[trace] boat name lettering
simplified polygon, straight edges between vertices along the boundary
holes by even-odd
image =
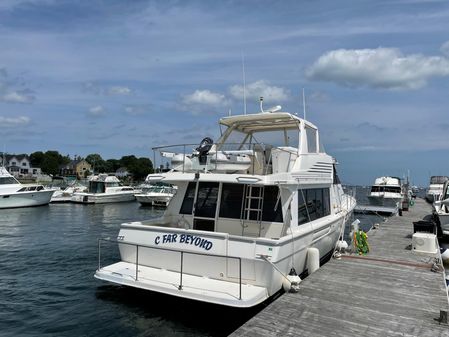
[[[181,243],[193,245],[197,247],[202,248],[206,250],[210,250],[214,244],[212,242],[206,239],[196,236],[188,234],[180,234],[182,235],[174,234],[165,234],[160,236],[156,236],[155,241],[154,241],[156,245],[170,243]]]

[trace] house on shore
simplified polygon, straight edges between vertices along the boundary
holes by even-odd
[[[42,173],[40,168],[32,167],[29,156],[26,154],[22,154],[18,155],[5,155],[3,163],[3,156],[0,157],[0,164],[6,168],[14,177],[19,178],[37,178]]]
[[[92,172],[92,167],[87,161],[83,159],[78,159],[80,160],[73,160],[69,163],[64,165],[59,166],[60,171],[60,175],[65,176],[75,176],[79,179],[84,178],[89,174]]]

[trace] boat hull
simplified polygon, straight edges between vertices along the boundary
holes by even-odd
[[[18,192],[10,194],[0,194],[0,209],[9,208],[31,207],[36,206],[47,205],[50,201],[52,196],[55,191],[53,190],[43,190],[39,191]]]
[[[345,219],[343,215],[333,215],[322,221],[311,222],[302,226],[292,235],[277,240],[261,238],[251,238],[231,235],[224,233],[211,232],[134,224],[123,224],[118,236],[121,261],[115,264],[98,269],[95,274],[96,278],[110,282],[206,302],[235,307],[251,307],[264,301],[280,290],[285,279],[283,275],[287,275],[293,266],[299,275],[307,270],[307,259],[309,248],[318,248],[320,260],[332,252],[339,237]],[[234,255],[227,255],[232,251]]]
[[[388,208],[399,210],[398,209],[400,206],[402,199],[402,197],[393,197],[391,198],[382,196],[374,195],[369,195],[368,198],[370,205],[374,206],[378,206]]]
[[[131,192],[125,193],[76,193],[72,196],[71,201],[75,203],[92,204],[112,203],[125,202],[134,201],[135,199],[134,192]]]
[[[164,207],[168,206],[169,203],[172,197],[172,195],[160,195],[140,194],[135,194],[137,201],[144,205],[162,206]]]

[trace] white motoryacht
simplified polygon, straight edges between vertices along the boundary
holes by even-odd
[[[91,204],[96,203],[111,203],[132,201],[136,199],[134,195],[135,191],[133,187],[127,186],[123,186],[119,179],[115,175],[101,174],[91,176],[88,182],[88,192],[74,192],[71,198],[71,201],[77,203]]]
[[[157,148],[165,158],[171,158],[173,169],[169,172],[151,174],[148,181],[161,181],[178,186],[178,190],[161,218],[122,224],[116,240],[99,239],[99,252],[114,243],[118,244],[121,261],[102,267],[100,258],[95,277],[106,281],[195,300],[235,307],[250,307],[262,302],[293,283],[294,275],[312,271],[323,261],[331,255],[355,206],[355,199],[344,192],[335,170],[336,161],[323,151],[317,126],[290,113],[273,111],[225,117],[219,121],[220,127],[226,128],[216,143],[207,137],[191,154],[170,152],[175,147]],[[181,151],[191,145],[180,146]]]
[[[429,187],[426,192],[426,200],[431,203],[432,203],[438,200],[443,191],[443,186],[446,181],[449,180],[449,177],[445,176],[431,176],[430,181]]]
[[[433,203],[433,214],[437,219],[443,235],[449,236],[449,180],[445,180],[447,181],[443,185],[442,193],[440,198]]]
[[[49,203],[52,196],[55,190],[51,189],[47,189],[42,185],[23,185],[12,176],[4,167],[0,166],[0,209],[5,208],[10,208],[25,207],[45,205]]]
[[[382,177],[376,178],[374,183],[371,188],[368,197],[370,204],[373,206],[379,207],[380,212],[396,214],[402,206],[401,204],[403,199],[401,182],[400,178],[394,177],[384,176]]]
[[[144,205],[149,205],[156,206],[167,207],[170,201],[176,192],[176,187],[169,184],[161,183],[156,183],[154,184],[145,184],[140,187],[141,191],[135,194],[137,201]]]

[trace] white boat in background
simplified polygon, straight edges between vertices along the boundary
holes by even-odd
[[[50,202],[53,203],[58,203],[71,202],[72,196],[73,198],[74,193],[80,193],[87,192],[88,188],[87,187],[76,182],[75,182],[63,189],[57,190],[53,195]]]
[[[435,201],[439,200],[440,196],[443,192],[443,186],[445,182],[449,180],[449,177],[445,176],[431,176],[429,186],[426,192],[426,200],[431,203],[435,202]]]
[[[145,184],[140,187],[141,191],[135,194],[137,201],[144,205],[149,205],[156,206],[167,207],[170,201],[176,192],[176,187],[169,184],[161,183],[156,183],[154,184]]]
[[[445,180],[447,181],[443,185],[442,194],[441,192],[440,198],[433,203],[433,213],[434,217],[438,220],[438,223],[441,229],[442,234],[449,237],[449,180]]]
[[[127,186],[123,186],[119,179],[115,175],[101,174],[91,176],[88,182],[88,188],[87,192],[75,192],[71,198],[71,202],[88,204],[99,203],[107,203],[126,202],[136,200],[134,195],[135,191],[133,187]]]
[[[376,208],[377,212],[384,213],[396,214],[400,210],[402,206],[402,199],[403,199],[401,182],[400,178],[387,176],[376,178],[374,183],[371,187],[370,191],[368,195],[368,199],[371,207]]]
[[[336,161],[323,151],[317,126],[291,113],[273,111],[226,117],[220,120],[220,126],[226,128],[218,142],[203,141],[191,154],[166,152],[170,147],[154,149],[174,160],[174,169],[169,172],[151,174],[146,181],[161,181],[178,186],[178,190],[161,218],[122,224],[116,240],[100,239],[99,255],[104,241],[117,242],[122,260],[103,267],[100,259],[95,278],[118,284],[135,287],[195,300],[235,307],[250,307],[262,302],[275,294],[284,286],[288,287],[295,284],[296,274],[314,271],[320,263],[332,254],[356,203],[354,198],[344,193],[335,169]],[[179,146],[181,151],[191,145]]]
[[[4,167],[0,167],[0,209],[7,208],[27,207],[44,205],[48,204],[55,190],[51,189],[47,189],[42,185],[24,185],[15,179]]]

